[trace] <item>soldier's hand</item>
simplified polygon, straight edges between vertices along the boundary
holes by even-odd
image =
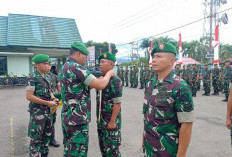
[[[58,104],[56,102],[52,101],[48,101],[47,105],[50,107],[56,106]]]
[[[110,121],[107,126],[107,127],[109,130],[113,130],[116,129],[116,123],[114,121]]]
[[[226,121],[226,127],[230,130],[231,123],[231,119],[229,118],[227,118]]]
[[[53,101],[57,104],[59,104],[59,99],[55,98]]]

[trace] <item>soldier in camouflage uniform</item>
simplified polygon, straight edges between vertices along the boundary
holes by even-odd
[[[183,65],[182,74],[181,78],[185,80],[186,81],[187,80],[186,73],[186,67],[187,66]]]
[[[130,68],[129,80],[130,78],[130,86],[131,84],[130,88],[133,88],[134,84],[133,86],[133,72],[134,72],[132,68],[132,65]]]
[[[59,79],[61,84],[61,97],[63,101],[63,105],[61,113],[62,126],[63,136],[64,152],[63,157],[72,157],[77,156],[86,157],[88,150],[88,141],[89,123],[91,120],[91,108],[90,89],[95,88],[101,90],[105,88],[109,82],[110,78],[115,75],[112,69],[102,78],[97,78],[85,67],[84,67],[88,53],[88,50],[83,43],[74,42],[71,46],[70,55],[65,64],[61,67],[59,75]]]
[[[204,92],[206,92],[201,95],[209,96],[210,94],[211,83],[212,77],[211,72],[208,68],[208,64],[205,64],[204,66],[204,70],[202,74],[203,80],[203,84]]]
[[[146,84],[149,82],[150,78],[150,71],[148,66],[146,66],[145,69],[145,83],[144,87],[146,87]]]
[[[180,64],[176,64],[174,72],[176,75],[180,77],[181,75],[181,73]]]
[[[28,129],[28,136],[30,137],[29,154],[30,157],[40,157],[40,153],[41,153],[41,157],[47,157],[49,152],[48,145],[51,137],[52,131],[52,124],[50,111],[50,107],[56,106],[58,99],[55,98],[51,91],[51,88],[50,83],[47,79],[46,72],[48,71],[49,65],[49,56],[41,54],[39,54],[32,58],[35,63],[36,69],[34,73],[30,76],[29,77],[28,83],[26,89],[26,96],[29,101],[30,101],[29,105],[29,109],[30,117]]]
[[[220,92],[224,93],[222,92],[224,92],[224,88],[223,81],[224,83],[223,76],[224,64],[221,64],[220,67],[221,67],[220,70],[219,78],[220,82],[220,89],[219,87]]]
[[[231,74],[232,68],[230,66],[230,60],[226,60],[225,63],[225,67],[223,71],[224,88],[225,95],[225,99],[221,101],[228,101],[229,93],[229,84],[231,80]]]
[[[186,75],[186,81],[187,83],[191,88],[192,84],[191,86],[192,80],[191,82],[192,78],[192,71],[189,64],[188,66],[187,64]]]
[[[122,82],[122,86],[124,86],[124,73],[125,75],[123,67],[120,67],[120,78]]]
[[[128,66],[124,67],[126,68],[125,71],[125,80],[126,86],[124,87],[128,87],[128,79],[129,73]]]
[[[58,75],[57,70],[55,66],[51,66],[51,65],[50,63],[48,71],[46,72],[47,74],[47,79],[50,83],[51,87],[51,91],[54,95],[54,93],[58,93],[62,92],[60,90],[60,84],[58,80],[58,76],[56,75]],[[60,145],[55,139],[55,128],[54,124],[55,125],[57,113],[55,112],[51,115],[52,121],[52,125],[53,131],[51,137],[50,143],[49,144],[50,146],[59,147]]]
[[[196,66],[196,64],[193,64],[192,68],[193,66],[192,74],[191,83],[191,87],[192,95],[194,97],[196,97],[196,95],[198,88],[199,74],[199,72]]]
[[[144,71],[145,71],[143,67],[140,67],[140,83],[141,87],[138,89],[143,89],[144,87],[144,81],[145,83],[144,76]]]
[[[214,89],[214,93],[211,95],[219,95],[220,80],[219,75],[220,75],[220,71],[218,67],[218,64],[214,64],[214,69],[212,71],[212,84]]]
[[[120,79],[121,75],[120,77],[121,71],[120,73],[120,68],[121,67],[117,66],[117,75]]]
[[[121,144],[121,109],[122,91],[122,87],[121,80],[117,77],[112,77],[110,80],[109,84],[102,90],[101,109],[101,111],[99,108],[99,102],[100,98],[99,91],[97,91],[97,116],[99,116],[99,109],[100,111],[100,119],[98,119],[97,127],[98,131],[99,146],[100,146],[101,153],[103,157],[120,157],[121,155],[120,150],[119,152],[119,147]],[[102,73],[105,74],[110,70],[112,70],[114,66],[114,61],[115,63],[116,59],[114,55],[109,53],[102,53],[99,57],[100,68]]]
[[[185,156],[190,140],[192,127],[192,123],[194,119],[193,104],[191,93],[188,84],[179,77],[173,73],[172,68],[175,61],[175,56],[177,52],[175,47],[168,43],[161,43],[152,49],[152,70],[159,72],[148,82],[148,83],[145,89],[145,101],[143,106],[144,122],[143,147],[144,155],[147,157],[164,157]],[[162,58],[166,58],[165,60]]]
[[[133,86],[134,84],[133,88],[137,88],[138,84],[138,70],[137,66],[134,66],[133,73]]]
[[[199,75],[198,88],[197,87],[198,91],[200,91],[201,81],[201,71],[200,67],[202,66],[198,65],[197,66],[198,73]]]

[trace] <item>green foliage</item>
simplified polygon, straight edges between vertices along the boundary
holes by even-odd
[[[109,52],[109,46],[107,42],[102,43],[98,43],[91,40],[92,41],[88,41],[88,42],[84,44],[88,47],[95,46],[95,58],[97,59],[99,55],[100,52]],[[115,56],[118,51],[116,48],[116,45],[113,43],[111,43],[111,46],[112,52]]]
[[[207,37],[202,37],[198,40],[193,40],[189,42],[183,41],[182,40],[182,45],[183,57],[190,57],[200,62],[204,63],[208,63],[210,59],[206,58],[205,59],[206,54],[210,51],[210,46],[209,38]],[[225,60],[232,56],[232,45],[226,44],[225,45],[221,43],[219,46],[219,57],[220,61]],[[179,48],[178,41],[175,40],[166,36],[165,37],[161,37],[153,39],[153,47],[155,47],[158,43],[163,42],[167,42],[171,43],[175,46],[178,51]],[[145,39],[141,42],[140,47],[140,48],[145,49],[145,54],[149,52],[148,50],[150,46],[150,41],[147,39]],[[149,55],[145,55],[145,59],[146,57],[149,62]]]

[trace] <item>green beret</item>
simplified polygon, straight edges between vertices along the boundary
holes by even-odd
[[[101,59],[105,59],[110,60],[114,62],[116,62],[116,58],[115,55],[108,52],[100,54],[99,59],[98,57],[99,61],[99,63]],[[121,66],[121,68],[122,68],[122,67]]]
[[[226,60],[225,63],[228,62],[230,62],[230,60]]]
[[[204,64],[204,66],[208,66],[208,64]]]
[[[214,66],[217,66],[219,64],[214,64]]]
[[[220,67],[224,67],[224,64],[221,64]]]
[[[192,66],[196,66],[196,64],[192,64]]]
[[[32,58],[32,61],[36,63],[40,63],[49,62],[50,59],[48,55],[40,54],[37,55]]]
[[[158,53],[165,52],[172,53],[176,55],[177,51],[174,45],[173,45],[169,43],[163,42],[164,43],[160,43],[153,48],[151,54],[152,57],[154,53]]]
[[[83,43],[75,42],[71,44],[71,48],[75,50],[79,51],[86,55],[90,54],[89,53],[88,49],[86,47]]]

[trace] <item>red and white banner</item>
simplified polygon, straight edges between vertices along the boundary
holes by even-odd
[[[150,45],[149,56],[149,67],[153,66],[152,65],[152,58],[151,54],[153,47],[153,40],[152,40]]]
[[[215,41],[213,42],[214,50],[214,59],[213,63],[215,64],[219,64],[219,26],[218,24],[215,28]]]
[[[182,54],[183,56],[182,50],[182,46],[181,33],[179,33],[179,63],[181,66],[182,62]]]

